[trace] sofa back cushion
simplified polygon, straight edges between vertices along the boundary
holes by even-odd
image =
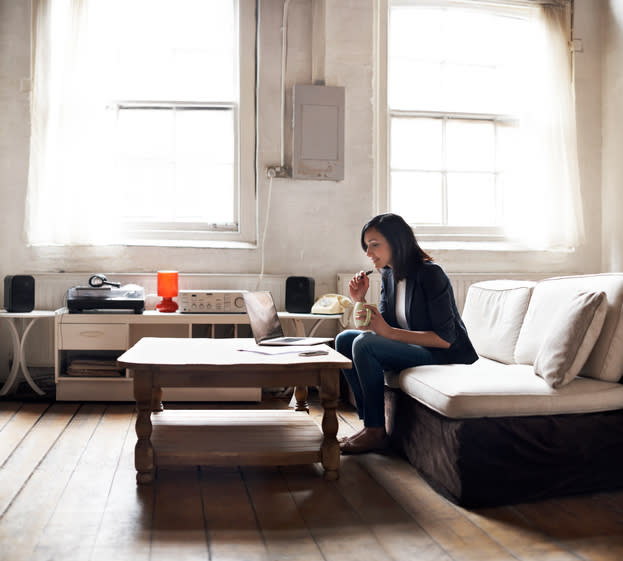
[[[559,309],[545,338],[542,342],[535,359],[534,366],[535,373],[545,379],[551,387],[558,388],[570,382],[579,374],[600,334],[607,310],[607,300],[604,292],[594,292],[578,291],[566,307]]]
[[[623,374],[623,273],[605,273],[603,274],[572,276],[547,279],[539,282],[534,288],[528,309],[520,332],[515,351],[515,362],[523,364],[534,364],[538,352],[552,326],[552,321],[561,321],[555,318],[559,310],[568,306],[579,291],[596,292],[604,292],[607,300],[607,309],[602,329],[579,375],[596,378],[601,380],[615,382],[619,380]]]
[[[482,281],[471,285],[468,291],[462,317],[471,340],[477,353],[481,356],[507,364],[513,363],[515,348],[530,299],[532,290],[536,283],[531,281],[503,280]]]

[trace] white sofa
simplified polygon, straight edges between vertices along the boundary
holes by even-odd
[[[535,500],[558,495],[605,490],[623,486],[623,385],[619,383],[623,373],[623,272],[553,278],[537,282],[499,280],[473,284],[469,289],[462,317],[480,358],[472,365],[438,365],[417,367],[386,375],[386,425],[392,442],[439,492],[461,506],[477,507]]]

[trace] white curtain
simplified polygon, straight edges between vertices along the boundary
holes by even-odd
[[[105,78],[105,69],[114,54],[114,46],[102,49],[102,45],[114,45],[113,37],[103,37],[102,32],[112,30],[114,26],[102,25],[103,14],[95,11],[97,3],[86,0],[34,0],[33,59],[33,87],[31,113],[31,138],[28,189],[26,204],[26,234],[29,244],[114,244],[121,239],[121,231],[114,217],[115,199],[107,194],[113,164],[109,147],[115,112],[106,108],[110,85]],[[99,17],[97,26],[90,26],[95,19]]]
[[[525,38],[526,59],[531,65],[524,69],[531,85],[521,93],[525,102],[521,123],[521,131],[516,147],[516,157],[511,158],[515,168],[510,175],[513,179],[514,186],[505,190],[505,230],[508,237],[534,248],[573,249],[584,241],[584,228],[579,173],[574,99],[571,74],[570,51],[568,47],[568,30],[565,8],[541,6],[534,9],[532,35]]]

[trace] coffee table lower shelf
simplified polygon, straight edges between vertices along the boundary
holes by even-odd
[[[307,413],[283,410],[166,410],[151,415],[152,429],[151,442],[153,446],[155,467],[199,465],[225,466],[240,465],[291,465],[321,462],[322,431]]]

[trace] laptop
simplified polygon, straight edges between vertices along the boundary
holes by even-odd
[[[283,331],[271,293],[267,291],[258,291],[256,292],[243,292],[243,296],[252,332],[257,345],[285,346],[292,345],[314,345],[333,341],[333,338],[321,337],[294,337],[284,336]]]

